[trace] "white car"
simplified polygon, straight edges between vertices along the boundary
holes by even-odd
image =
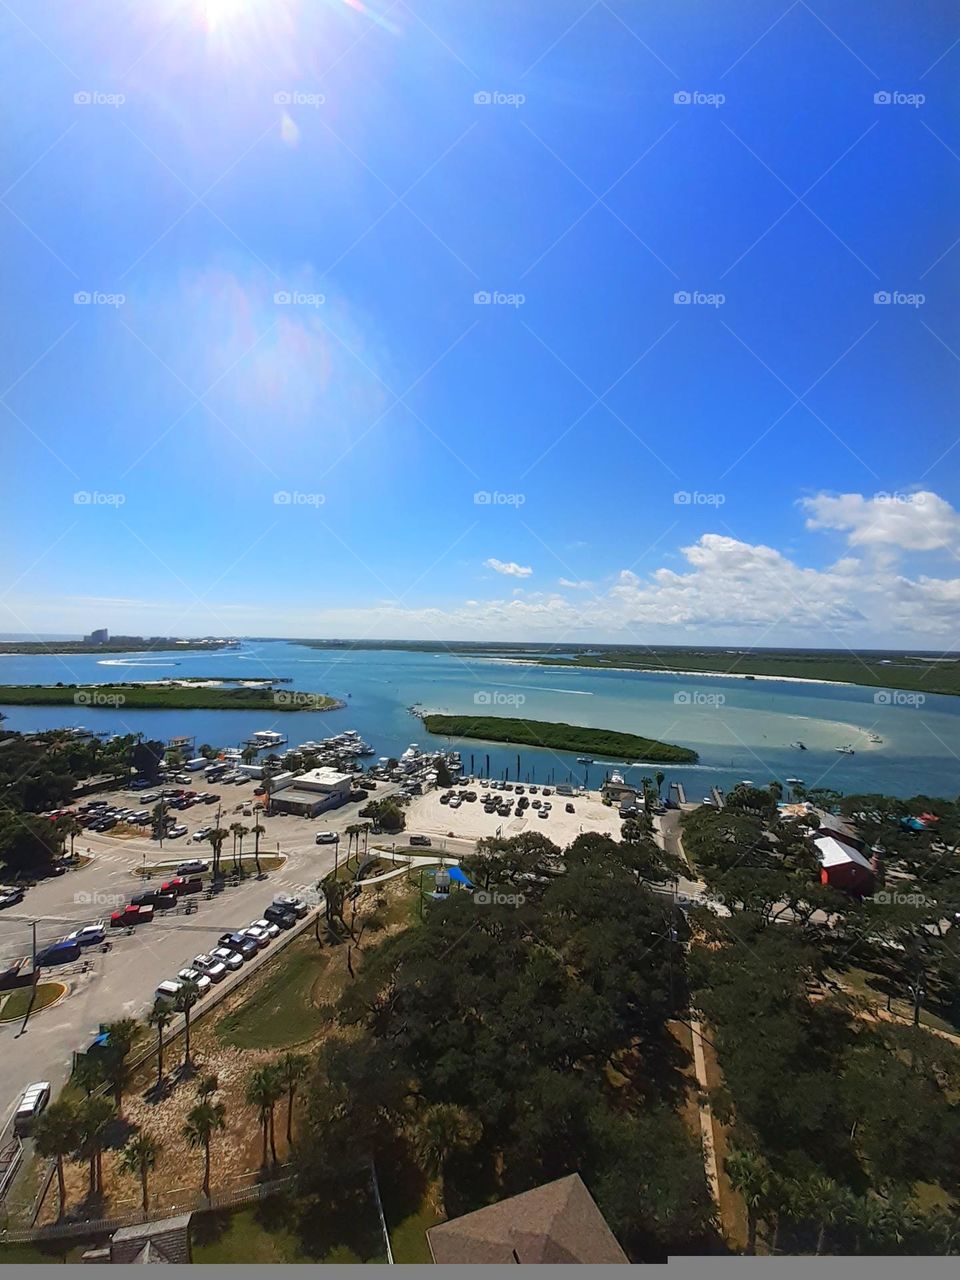
[[[268,921],[265,917],[252,922],[251,928],[257,928],[266,932],[271,940],[275,939],[280,934],[280,928],[275,922]]]
[[[267,947],[271,939],[269,932],[259,925],[255,923],[241,931],[244,935],[249,937],[254,940],[259,948]]]
[[[201,954],[194,958],[193,967],[208,977],[214,983],[218,983],[227,977],[228,971],[225,963],[205,954]]]
[[[281,893],[276,895],[273,900],[273,905],[292,912],[298,919],[302,919],[307,914],[309,909],[307,903],[302,899],[295,896]]]
[[[183,984],[179,981],[166,980],[160,983],[155,993],[156,1000],[163,1003],[172,1004],[176,1001]]]
[[[174,826],[170,827],[166,834],[168,838],[179,838],[186,834],[188,829],[184,824],[175,824]]]
[[[106,925],[104,919],[85,925],[68,935],[64,941],[77,942],[83,947],[102,943],[106,936]]]
[[[226,947],[217,947],[211,953],[211,958],[214,962],[221,963],[225,966],[227,970],[234,971],[238,970],[242,967],[243,961],[242,955]]]
[[[51,1086],[49,1082],[42,1081],[30,1085],[25,1091],[17,1107],[14,1119],[14,1130],[19,1135],[28,1133],[31,1129],[34,1122],[46,1106],[50,1098]]]
[[[210,978],[196,969],[190,967],[186,967],[178,972],[178,978],[182,983],[192,982],[197,986],[200,996],[204,995],[211,989],[212,983]]]
[[[334,831],[323,831],[316,833],[315,844],[327,844],[338,843],[339,837]]]

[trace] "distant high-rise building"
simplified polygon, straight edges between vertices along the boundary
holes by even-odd
[[[84,637],[84,641],[91,644],[103,645],[107,643],[109,639],[108,629],[104,628],[100,628],[92,631],[89,635]]]

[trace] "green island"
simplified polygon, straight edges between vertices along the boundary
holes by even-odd
[[[26,655],[121,654],[144,652],[205,652],[239,649],[238,641],[223,639],[183,640],[170,637],[153,637],[146,639],[139,637],[119,637],[102,642],[83,640],[48,641],[0,641],[0,654]]]
[[[328,695],[293,691],[276,692],[272,687],[243,685],[224,688],[199,687],[191,682],[187,687],[131,683],[106,684],[0,685],[0,706],[53,706],[70,705],[95,708],[119,706],[135,709],[212,710],[259,710],[275,712],[318,711],[332,710],[343,705],[339,700]]]
[[[448,653],[463,657],[506,659],[538,665],[602,669],[617,669],[666,674],[699,674],[823,681],[889,689],[949,695],[960,695],[960,655],[924,653],[915,651],[863,650],[769,649],[619,645],[604,646],[497,643],[482,645],[467,642],[379,641],[302,641],[298,642],[315,649],[351,648]]]
[[[567,724],[496,716],[482,717],[463,715],[426,714],[423,718],[424,727],[429,733],[457,738],[472,738],[566,751],[581,751],[619,759],[678,764],[696,762],[699,753],[691,749],[619,731],[591,728]]]

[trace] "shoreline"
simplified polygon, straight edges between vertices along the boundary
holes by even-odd
[[[829,680],[821,678],[710,671],[694,671],[677,668],[651,668],[607,666],[587,666],[574,663],[554,662],[547,664],[534,660],[505,657],[481,656],[473,660],[536,668],[542,670],[561,668],[570,670],[594,672],[614,672],[637,675],[677,675],[710,678],[722,678],[783,683],[800,683],[864,689],[894,688],[894,685],[886,686],[862,685],[848,681]]]

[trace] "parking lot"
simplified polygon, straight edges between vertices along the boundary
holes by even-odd
[[[315,896],[317,882],[334,866],[337,846],[315,844],[317,830],[339,831],[357,820],[357,802],[312,820],[286,815],[259,818],[266,830],[259,847],[275,863],[260,882],[250,877],[210,898],[198,893],[131,931],[108,928],[109,953],[95,946],[84,949],[78,961],[43,969],[41,978],[65,982],[69,993],[55,1005],[30,1018],[24,1030],[19,1023],[0,1024],[0,1132],[5,1130],[25,1086],[39,1079],[51,1080],[55,1093],[70,1073],[74,1050],[87,1049],[101,1024],[123,1016],[141,1017],[151,1008],[158,983],[173,978],[199,954],[211,952],[223,933],[243,928],[260,918],[276,893]],[[159,842],[148,835],[85,831],[75,838],[75,851],[86,865],[28,888],[23,901],[0,912],[0,956],[5,961],[32,954],[34,925],[38,950],[88,923],[109,917],[145,889],[156,888],[183,860],[212,857],[210,844],[189,838],[198,828],[215,824],[218,805],[196,804],[176,814],[188,828],[184,837]],[[255,803],[255,781],[229,787],[202,782],[190,785],[218,793],[221,827],[239,821],[249,829],[258,818],[243,814]],[[134,791],[100,792],[97,797],[112,804],[140,808]],[[223,868],[230,871],[232,836],[223,845]],[[270,956],[273,943],[243,968],[248,971]],[[142,868],[153,866],[167,869],[145,881]],[[244,865],[254,849],[252,835],[244,840]],[[345,836],[340,856],[346,853]]]

